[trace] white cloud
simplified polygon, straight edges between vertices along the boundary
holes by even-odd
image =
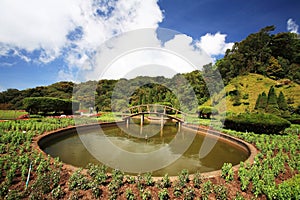
[[[120,0],[116,1],[100,0],[43,0],[45,1],[35,0],[20,1],[16,0],[2,0],[0,3],[0,55],[10,55],[12,51],[18,56],[26,61],[32,61],[30,54],[39,51],[39,56],[35,61],[46,63],[50,62],[63,55],[69,63],[71,67],[80,67],[84,59],[91,59],[93,52],[97,49],[99,45],[112,36],[123,32],[140,28],[157,27],[159,22],[161,22],[163,17],[156,0],[148,0],[144,1],[136,0]],[[80,37],[73,39],[66,37],[79,27],[82,29]],[[23,53],[25,49],[26,53]]]
[[[73,73],[64,71],[65,70],[59,70],[57,78],[57,81],[69,81],[76,82],[76,78],[74,77]]]
[[[2,92],[6,90],[6,88],[4,88],[4,87],[0,85],[0,92]]]
[[[226,43],[226,41],[225,40],[227,35],[226,34],[222,34],[219,32],[218,32],[215,34],[208,33],[205,35],[200,37],[200,40],[195,44],[199,47],[205,50],[207,54],[208,54],[211,56],[224,55],[227,49],[231,49],[234,43]]]
[[[96,59],[93,67],[86,67],[89,71],[85,70],[81,73],[82,77],[81,80],[97,80],[103,78],[109,79],[130,78],[141,75],[146,76],[163,76],[170,77],[178,73],[184,73],[199,69],[204,65],[213,61],[211,57],[206,54],[193,44],[193,39],[186,35],[177,33],[173,38],[163,44],[157,35],[157,29],[144,29],[140,30],[137,30],[120,35],[110,40],[100,48],[98,50],[95,57]],[[172,34],[172,30],[162,30],[170,32],[165,34]]]
[[[289,32],[298,34],[298,29],[299,27],[294,20],[290,18],[289,20],[288,18],[287,25],[287,29]]]

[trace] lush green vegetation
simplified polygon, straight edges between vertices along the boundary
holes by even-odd
[[[201,118],[206,118],[210,119],[212,115],[214,115],[218,114],[218,110],[216,108],[208,106],[199,106],[198,109],[198,116]]]
[[[25,117],[29,114],[26,111],[22,110],[0,110],[0,120],[9,120],[16,119],[24,117]]]
[[[226,105],[227,110],[221,110],[221,115],[226,116],[225,127],[243,132],[221,129],[228,134],[235,136],[255,145],[259,151],[252,165],[242,162],[237,172],[233,170],[231,163],[224,163],[221,178],[204,179],[199,172],[189,177],[188,170],[182,170],[179,174],[177,180],[171,181],[167,174],[160,181],[154,181],[150,173],[139,175],[135,177],[127,175],[116,169],[109,175],[105,166],[88,165],[86,171],[80,169],[70,174],[57,159],[46,157],[31,146],[33,138],[45,132],[75,124],[72,119],[65,119],[41,118],[33,120],[27,120],[0,122],[0,133],[1,139],[0,150],[1,156],[0,160],[1,176],[0,199],[18,199],[22,198],[37,199],[78,199],[84,195],[88,198],[114,199],[118,198],[129,199],[167,199],[176,198],[193,199],[197,197],[204,199],[250,199],[254,198],[271,199],[300,199],[300,184],[299,180],[300,160],[299,125],[291,124],[278,116],[282,116],[293,122],[299,122],[300,108],[300,41],[294,33],[283,33],[271,34],[275,27],[270,26],[248,36],[245,40],[235,43],[232,49],[227,50],[225,57],[217,61],[214,66],[210,65],[203,66],[203,70],[184,74],[178,74],[171,78],[157,77],[138,77],[131,79],[90,81],[78,84],[70,82],[60,82],[52,85],[23,90],[11,89],[0,93],[0,109],[7,110],[11,109],[18,110],[26,108],[32,113],[45,112],[60,112],[71,113],[70,102],[76,100],[80,102],[80,109],[86,109],[92,106],[98,107],[101,111],[100,115],[91,116],[100,121],[115,121],[115,116],[109,111],[121,111],[124,107],[159,102],[177,108],[185,112],[194,113],[193,117],[187,117],[189,123],[195,122],[216,127],[222,123],[218,120],[198,119],[195,112],[199,111],[200,117],[209,117],[217,111],[211,105],[221,108],[222,103]],[[218,80],[218,70],[227,86],[222,92],[222,83],[213,80]],[[15,118],[16,112],[8,111],[7,118]],[[30,181],[26,183],[28,170],[31,165]],[[199,110],[195,109],[198,105],[202,105]],[[193,94],[198,101],[194,102]],[[274,134],[280,132],[285,134]]]
[[[240,42],[235,43],[232,49],[227,50],[223,59],[219,60],[216,64],[225,82],[228,83],[233,78],[246,73],[254,73],[261,74],[275,80],[287,78],[300,84],[300,41],[297,34],[287,32],[283,33],[271,34],[270,32],[275,30],[275,26],[268,26],[255,33],[251,34],[245,39]]]
[[[88,198],[117,199],[115,198],[134,199],[138,198],[145,199],[153,198],[164,199],[176,198],[193,199],[198,197],[204,199],[248,199],[255,198],[282,199],[299,199],[300,192],[299,183],[300,157],[300,149],[299,132],[300,126],[294,125],[286,129],[284,135],[272,135],[238,132],[230,130],[222,130],[226,133],[242,139],[253,144],[258,148],[259,152],[253,165],[241,162],[238,171],[233,171],[231,163],[224,163],[221,178],[206,179],[199,173],[191,175],[186,169],[179,172],[177,180],[171,181],[167,174],[159,180],[154,180],[151,173],[142,174],[135,177],[127,175],[118,170],[113,170],[111,174],[107,174],[107,167],[91,164],[87,166],[87,171],[79,169],[70,174],[57,159],[46,157],[36,150],[32,148],[31,144],[34,137],[41,134],[45,131],[49,131],[74,124],[73,119],[42,118],[37,120],[9,121],[0,123],[1,138],[1,159],[0,165],[2,170],[1,177],[0,198],[11,199],[27,198],[32,199],[45,199],[79,198],[84,196]],[[28,170],[31,164],[30,180],[26,186]],[[237,188],[233,193],[231,188]]]
[[[62,113],[70,115],[71,114],[79,109],[79,102],[66,99],[61,99],[50,97],[28,97],[23,100],[23,104],[26,110],[27,111],[31,114],[37,114],[41,113],[46,114],[51,112],[57,114]]]
[[[263,113],[242,113],[244,114],[234,115],[226,117],[224,124],[226,128],[246,132],[246,131],[258,133],[272,134],[276,134],[281,133],[292,124],[288,121],[275,115]]]

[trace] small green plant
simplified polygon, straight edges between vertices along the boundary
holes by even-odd
[[[91,188],[93,197],[98,198],[101,196],[102,192],[102,191],[99,187],[97,183],[98,182],[92,182],[91,184]]]
[[[202,184],[203,179],[200,173],[200,172],[197,171],[193,176],[193,181],[195,189],[196,188],[200,188],[201,182]]]
[[[235,197],[234,200],[244,200],[244,197],[238,192],[237,192]]]
[[[212,191],[212,184],[210,180],[209,180],[205,182],[204,181],[201,192],[202,199],[207,200],[209,197],[209,195]]]
[[[224,163],[222,167],[222,172],[221,176],[226,180],[226,182],[232,181],[234,177],[234,173],[232,168],[232,164],[230,163]]]
[[[134,200],[135,198],[134,194],[131,189],[126,189],[125,195],[126,193],[126,199],[129,200]]]
[[[163,188],[167,188],[171,186],[171,182],[169,177],[168,174],[165,174],[163,178],[161,179],[160,183],[160,187]]]
[[[216,197],[216,199],[225,200],[227,199],[227,190],[225,186],[221,185],[215,185],[214,188],[213,187]]]
[[[148,189],[147,189],[143,191],[141,195],[142,200],[150,200],[152,195],[151,196],[151,191]]]
[[[170,198],[168,192],[169,191],[165,188],[161,189],[158,193],[158,196],[160,200],[166,200]]]
[[[183,169],[179,174],[178,178],[179,180],[179,185],[182,187],[184,187],[187,182],[188,184],[189,180],[189,174],[187,169]]]
[[[175,197],[180,197],[182,195],[182,191],[180,186],[177,184],[175,184],[174,191],[173,193]]]
[[[53,198],[57,199],[61,199],[63,197],[64,193],[61,187],[59,186],[58,186],[52,190],[51,193]]]
[[[69,188],[70,190],[79,189],[87,190],[90,187],[88,183],[89,183],[89,182],[86,176],[81,173],[82,169],[79,169],[75,171],[70,177],[68,182]]]
[[[187,187],[189,188],[185,188],[183,192],[184,195],[184,199],[187,200],[193,200],[195,196],[195,190],[191,187]]]
[[[144,174],[143,179],[145,185],[148,186],[153,186],[155,183],[152,177],[152,175],[149,171],[148,173]]]

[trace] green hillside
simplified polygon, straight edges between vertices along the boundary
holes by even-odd
[[[271,86],[275,86],[275,91],[278,96],[281,90],[284,94],[287,101],[289,98],[289,106],[297,107],[300,103],[300,85],[294,82],[287,80],[282,80],[276,81],[266,77],[262,75],[255,74],[249,73],[251,74],[236,77],[230,81],[228,85],[224,88],[226,92],[226,97],[217,94],[217,95],[213,96],[213,100],[217,103],[216,107],[219,107],[221,103],[226,103],[226,110],[236,113],[242,113],[247,111],[253,111],[255,106],[258,95],[265,91],[267,94]],[[240,103],[242,104],[234,106],[234,104],[238,95],[239,95]],[[203,105],[211,105],[211,99],[210,99]]]

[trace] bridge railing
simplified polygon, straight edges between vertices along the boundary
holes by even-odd
[[[149,113],[158,114],[162,114],[171,116],[174,118],[180,119],[184,120],[185,116],[187,116],[187,114],[179,110],[169,106],[158,104],[143,104],[141,105],[133,106],[126,109],[122,112],[123,118],[136,114]]]

